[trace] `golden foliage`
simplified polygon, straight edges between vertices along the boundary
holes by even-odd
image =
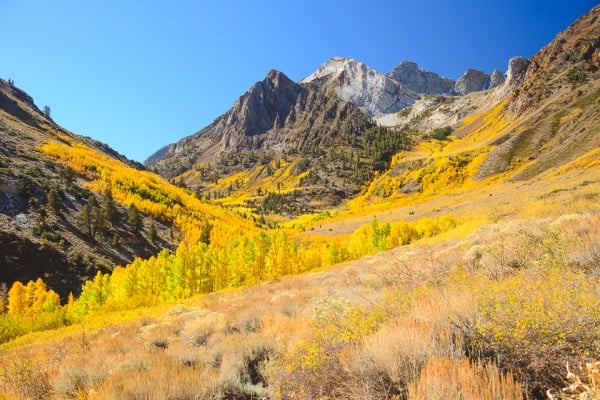
[[[255,229],[250,222],[219,207],[203,202],[185,190],[168,183],[154,173],[138,170],[128,166],[122,162],[99,152],[82,143],[71,141],[67,143],[61,142],[50,142],[42,146],[42,151],[56,158],[86,180],[86,187],[97,193],[101,193],[110,188],[115,200],[126,206],[134,204],[137,209],[159,220],[174,223],[185,235],[190,240],[196,240],[204,224],[210,222],[214,227],[211,240],[223,246],[231,236],[235,237],[241,232],[251,231]]]

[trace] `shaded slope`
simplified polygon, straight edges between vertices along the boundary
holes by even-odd
[[[130,226],[127,208],[131,202],[119,197],[116,187],[111,193],[117,198],[109,201],[106,190],[111,186],[93,188],[84,174],[77,170],[77,164],[69,165],[46,151],[49,144],[83,149],[120,165],[122,169],[136,171],[142,165],[130,161],[107,146],[92,139],[72,134],[54,123],[36,107],[31,97],[10,83],[0,79],[0,266],[0,281],[11,285],[15,280],[27,281],[42,277],[50,287],[66,297],[69,291],[78,292],[84,279],[89,279],[98,271],[109,271],[116,264],[128,263],[138,256],[149,257],[164,248],[173,248],[178,236],[177,229],[171,230],[172,220],[151,218],[148,212],[139,214],[139,232]],[[89,166],[87,172],[98,171],[97,166]],[[111,211],[106,211],[110,201]],[[156,235],[150,232],[154,227]]]

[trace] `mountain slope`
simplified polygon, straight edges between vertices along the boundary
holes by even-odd
[[[561,33],[531,59],[526,68],[521,69],[521,84],[513,89],[507,108],[507,118],[514,120],[513,126],[498,136],[497,147],[482,166],[479,176],[483,179],[492,173],[520,169],[513,179],[527,180],[546,170],[571,161],[600,146],[600,81],[600,23],[600,7],[597,6]]]
[[[236,229],[251,230],[252,224],[208,204],[203,204],[185,191],[169,184],[156,175],[143,170],[142,166],[128,160],[105,145],[88,138],[72,134],[57,125],[36,107],[31,97],[8,81],[0,80],[0,206],[0,281],[10,286],[16,279],[25,282],[42,277],[49,287],[66,297],[70,291],[77,293],[81,287],[81,283],[95,275],[97,271],[108,272],[117,264],[125,265],[137,257],[149,257],[156,254],[162,249],[173,249],[181,238],[198,236],[201,227],[209,222],[215,241],[222,232]]]
[[[577,181],[572,183],[569,193],[580,185],[593,184],[598,180],[588,178],[596,163],[597,150],[600,146],[600,82],[597,63],[600,26],[596,23],[600,15],[600,7],[596,7],[559,35],[529,61],[521,57],[510,59],[506,81],[494,89],[459,97],[443,96],[420,100],[410,108],[398,114],[392,123],[407,124],[426,131],[421,143],[413,152],[402,152],[394,157],[390,169],[376,178],[360,196],[349,203],[351,208],[363,210],[368,205],[393,209],[395,205],[402,207],[436,197],[452,197],[454,193],[469,193],[474,198],[479,198],[478,190],[486,188],[492,192],[495,184],[505,181],[509,193],[515,189],[511,182],[525,182],[535,193],[538,180],[563,171],[581,168],[581,176],[587,176],[585,182]],[[365,213],[362,224],[374,215]]]
[[[229,111],[218,118],[209,126],[150,157],[147,164],[165,177],[183,182],[201,194],[213,198],[230,198],[264,204],[264,194],[275,192],[277,196],[292,196],[287,203],[298,203],[297,210],[287,210],[297,214],[313,207],[322,208],[338,204],[342,200],[357,193],[363,183],[369,179],[376,168],[396,151],[408,145],[408,139],[404,133],[387,133],[387,139],[377,133],[379,128],[375,127],[355,105],[339,99],[334,91],[312,83],[296,84],[279,71],[270,71],[264,80],[253,85],[246,94],[240,97]]]
[[[153,241],[146,235],[138,235],[134,241],[127,223],[127,209],[111,201],[111,216],[107,219],[104,214],[106,204],[110,201],[103,194],[90,191],[72,168],[63,165],[41,149],[44,144],[55,141],[61,142],[72,141],[114,160],[130,168],[140,168],[140,165],[129,161],[104,144],[72,134],[58,126],[36,107],[31,97],[8,81],[0,80],[0,202],[0,263],[3,267],[0,273],[0,281],[9,284],[16,280],[27,281],[43,277],[49,286],[65,297],[69,291],[78,291],[81,283],[99,271],[109,271],[115,263],[125,263],[137,256],[149,256],[156,253],[163,247],[172,248],[174,240],[162,233]],[[169,229],[157,221],[154,226],[160,232]],[[150,220],[141,215],[141,223],[149,227]],[[85,208],[85,223],[81,220]]]

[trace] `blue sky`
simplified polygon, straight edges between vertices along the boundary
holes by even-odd
[[[235,100],[272,68],[279,69],[295,81],[313,72],[321,63],[334,56],[354,57],[385,73],[404,60],[413,60],[422,67],[455,79],[470,67],[489,72],[496,68],[505,70],[509,58],[516,55],[530,57],[578,17],[592,8],[597,1],[576,0],[434,1],[375,0],[367,1],[310,0],[300,1],[216,1],[58,0],[52,1],[0,0],[0,77],[13,79],[17,85],[32,95],[39,107],[50,106],[54,120],[71,131],[100,140],[133,159],[141,161],[161,147],[199,130],[231,107]]]

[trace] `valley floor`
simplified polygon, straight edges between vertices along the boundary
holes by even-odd
[[[87,321],[55,332],[26,336],[5,345],[1,352],[0,391],[17,398],[164,399],[256,399],[261,398],[434,399],[498,399],[543,398],[545,390],[553,392],[567,384],[565,362],[577,363],[599,356],[600,284],[600,214],[589,213],[542,219],[507,220],[485,226],[466,238],[440,241],[425,240],[324,270],[260,284],[246,289],[229,290],[193,298],[175,305],[140,311],[137,317],[109,314],[92,315]],[[590,393],[599,389],[588,381]]]

